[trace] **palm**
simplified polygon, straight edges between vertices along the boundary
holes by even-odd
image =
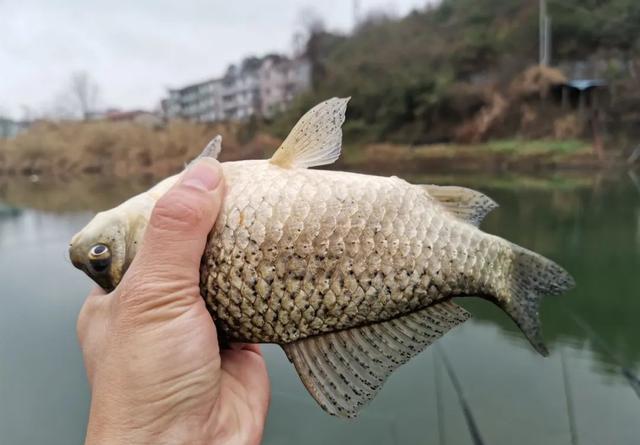
[[[199,355],[201,361],[203,356],[212,363],[219,364],[219,380],[217,394],[209,392],[208,396],[215,406],[230,412],[224,413],[216,413],[217,418],[226,418],[226,414],[231,415],[230,420],[243,419],[234,428],[238,430],[249,429],[262,430],[265,413],[268,407],[270,392],[270,386],[266,364],[258,346],[249,344],[233,345],[232,349],[219,350],[217,335],[215,329],[211,324],[211,318],[203,303],[198,314],[199,323],[204,329],[198,331],[204,334],[201,339],[196,340],[205,342],[205,350],[211,353]],[[193,333],[193,324],[188,329]],[[243,431],[251,434],[251,431]],[[226,427],[231,429],[230,425]]]
[[[78,331],[92,392],[91,410],[87,432],[87,443],[230,443],[257,444],[261,438],[269,402],[269,382],[264,360],[257,345],[238,345],[232,350],[220,351],[215,326],[199,293],[200,265],[207,238],[223,202],[224,183],[221,166],[213,160],[193,163],[179,178],[178,182],[158,200],[150,217],[143,240],[128,268],[122,255],[113,255],[109,273],[127,271],[119,282],[112,275],[109,280],[118,286],[112,293],[94,292],[86,301],[78,320]],[[71,247],[79,256],[76,262],[85,268],[84,245],[95,245],[96,232],[103,230],[101,219],[96,216],[99,229],[83,231]],[[126,251],[127,241],[118,236],[110,241],[122,248],[113,252]],[[157,196],[143,195],[145,206]],[[107,219],[110,231],[114,220]]]
[[[240,424],[236,425],[236,428],[249,428],[252,435],[262,431],[265,414],[268,407],[269,395],[269,380],[263,357],[255,347],[247,345],[247,349],[235,350],[226,350],[221,353],[222,361],[222,373],[220,389],[220,406],[233,408],[236,414],[233,419],[243,419]]]
[[[92,383],[98,366],[110,368],[112,373],[121,374],[119,390],[126,394],[137,394],[141,396],[140,405],[136,410],[136,416],[149,424],[155,421],[153,412],[144,413],[144,408],[159,399],[170,402],[172,416],[198,418],[204,422],[203,427],[214,435],[224,434],[234,438],[242,438],[242,443],[259,443],[270,397],[270,387],[266,365],[257,345],[234,345],[234,349],[219,351],[216,329],[203,301],[198,298],[192,304],[178,308],[167,306],[141,314],[136,323],[136,332],[113,330],[116,325],[118,299],[97,290],[85,303],[79,321],[79,332],[90,382]],[[121,364],[134,356],[138,359],[136,366],[123,369],[121,365],[109,366],[110,362]],[[112,342],[115,336],[124,336],[118,341]],[[118,345],[117,349],[112,349],[113,344]]]

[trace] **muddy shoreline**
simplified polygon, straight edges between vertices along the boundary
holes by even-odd
[[[621,152],[610,151],[601,159],[588,147],[569,153],[557,153],[553,151],[542,153],[530,152],[492,153],[479,146],[449,146],[443,145],[416,148],[384,144],[348,149],[344,156],[335,164],[322,168],[393,175],[398,170],[417,174],[445,172],[456,173],[513,173],[536,174],[546,172],[582,172],[586,173],[627,168],[632,167]],[[0,184],[13,177],[54,178],[69,180],[76,176],[98,176],[116,179],[134,177],[162,178],[182,169],[185,161],[180,157],[151,158],[144,164],[109,159],[93,160],[73,165],[42,159],[35,163],[19,162],[15,164],[6,163],[0,167]],[[246,147],[223,151],[220,158],[223,162],[232,160],[266,158],[277,147],[261,147],[259,143]]]

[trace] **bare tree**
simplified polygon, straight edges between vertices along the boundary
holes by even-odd
[[[293,34],[292,40],[292,45],[293,53],[294,57],[299,57],[305,54],[308,37],[302,31],[298,31]]]
[[[303,56],[311,63],[311,69],[312,87],[316,90],[319,80],[325,76],[326,70],[321,61],[324,51],[324,37],[327,33],[326,27],[322,16],[312,7],[308,6],[301,9],[298,13],[299,30],[295,33],[295,50],[294,54],[297,56]]]
[[[88,119],[91,112],[95,110],[97,104],[99,92],[99,88],[97,84],[89,74],[85,71],[79,71],[72,74],[69,86],[69,94],[73,104],[73,107],[84,120]]]
[[[323,33],[326,29],[324,20],[317,10],[309,6],[301,9],[298,13],[298,20],[301,25],[301,32],[307,39],[316,34]]]
[[[382,24],[397,19],[400,15],[395,4],[391,3],[384,4],[386,5],[381,5],[366,12],[363,18],[362,16],[356,28],[364,28],[368,26]]]
[[[74,97],[72,97],[71,92],[66,89],[59,92],[52,98],[51,102],[44,107],[39,112],[40,117],[49,120],[58,121],[73,120],[77,119],[80,114]]]

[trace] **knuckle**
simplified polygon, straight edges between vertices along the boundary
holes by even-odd
[[[118,307],[116,321],[120,331],[130,331],[138,329],[144,325],[173,318],[178,314],[192,307],[195,299],[200,298],[198,286],[181,279],[171,283],[161,281],[151,281],[147,279],[141,281],[135,280],[127,284],[123,291],[116,295]]]
[[[158,280],[153,274],[153,270],[146,270],[144,269],[132,271],[132,274],[128,276],[126,281],[123,281],[121,289],[116,294],[116,298],[120,305],[129,306],[136,306],[136,302],[145,299],[147,295],[151,295],[156,293],[155,287]]]
[[[199,197],[194,197],[192,193],[184,193],[177,191],[172,191],[159,199],[155,206],[150,219],[150,225],[157,229],[164,231],[179,231],[196,227],[202,223],[205,218],[205,213],[200,201]]]

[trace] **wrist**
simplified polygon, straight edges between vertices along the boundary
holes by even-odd
[[[93,396],[91,405],[85,445],[115,445],[119,444],[138,445],[257,445],[261,442],[263,425],[263,420],[253,418],[252,413],[243,413],[222,409],[215,409],[209,419],[196,418],[195,416],[174,416],[167,412],[166,418],[151,418],[146,415],[144,408],[134,410],[127,404],[116,403],[117,397],[97,397]]]
[[[86,436],[85,445],[115,445],[119,444],[134,445],[178,445],[185,444],[203,445],[231,443],[216,440],[209,434],[209,428],[194,419],[186,418],[175,418],[169,412],[166,419],[156,418],[152,419],[147,416],[144,409],[133,409],[129,406],[120,406],[114,403],[109,403],[99,398],[93,397],[92,400]]]
[[[134,428],[124,425],[117,425],[106,423],[97,424],[90,420],[84,445],[115,445],[119,444],[134,445],[205,445],[233,443],[229,442],[216,440],[212,437],[208,437],[206,431],[202,434],[194,434],[193,430],[189,431],[189,428],[183,427],[176,425],[169,426],[162,431],[153,431],[143,428]]]

